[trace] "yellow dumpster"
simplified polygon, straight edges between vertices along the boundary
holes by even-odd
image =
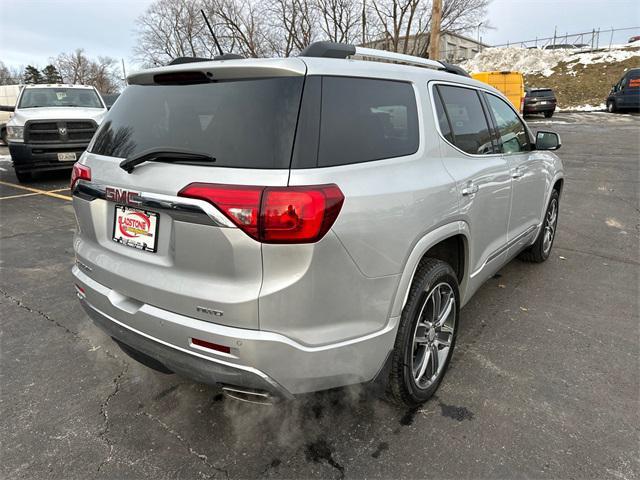
[[[510,71],[490,71],[488,72],[479,72],[471,74],[472,78],[488,84],[492,86],[503,93],[521,114],[523,110],[525,93],[524,84],[523,73]]]

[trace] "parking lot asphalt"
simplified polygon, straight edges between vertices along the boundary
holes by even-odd
[[[241,403],[223,397],[218,389],[149,370],[126,357],[111,340],[90,323],[76,300],[70,270],[73,263],[72,240],[75,223],[65,174],[42,176],[22,189],[17,183],[4,147],[0,153],[0,479],[249,478],[640,478],[640,330],[638,317],[640,210],[640,116],[576,113],[564,113],[551,119],[529,118],[532,129],[553,129],[562,135],[561,157],[567,174],[561,205],[558,234],[550,260],[540,266],[513,261],[486,283],[462,311],[458,341],[449,372],[435,397],[416,411],[391,407],[358,386],[304,397],[295,402],[268,407]]]

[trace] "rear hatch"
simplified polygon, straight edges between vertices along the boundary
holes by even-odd
[[[552,103],[556,103],[555,95],[552,89],[546,89],[538,88],[536,89],[531,89],[527,91],[526,98],[527,103],[545,102]]]
[[[129,78],[130,84],[108,114],[80,163],[90,168],[90,181],[81,180],[74,191],[74,205],[80,226],[75,245],[77,256],[86,274],[114,291],[111,301],[125,306],[147,304],[191,317],[244,328],[258,328],[258,298],[262,282],[261,244],[238,228],[216,209],[203,200],[182,197],[179,193],[192,183],[236,185],[286,186],[306,69],[304,63],[297,59],[280,60],[241,60],[195,63],[142,72]],[[171,154],[143,157],[149,159],[129,168],[130,173],[119,166],[123,160],[139,157],[149,152],[167,152]],[[196,156],[174,155],[170,152],[194,152]]]

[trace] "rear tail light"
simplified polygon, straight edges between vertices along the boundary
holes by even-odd
[[[232,222],[253,238],[263,243],[313,243],[319,241],[328,231],[336,220],[345,199],[341,191],[335,184],[311,186],[277,187],[265,187],[193,183],[180,190],[179,196],[204,200],[212,204],[228,217]]]
[[[76,162],[73,166],[70,184],[70,189],[73,190],[76,184],[80,180],[84,180],[91,181],[91,171],[90,167],[81,164]]]

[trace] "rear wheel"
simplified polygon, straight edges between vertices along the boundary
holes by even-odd
[[[555,189],[552,193],[544,219],[542,228],[534,244],[520,254],[519,258],[524,261],[536,263],[542,263],[549,257],[555,236],[557,226],[559,205],[559,192]]]
[[[609,113],[613,113],[617,112],[617,108],[615,102],[616,101],[610,100],[608,101],[607,102],[607,110]]]
[[[6,127],[3,127],[0,131],[0,138],[2,142],[6,145],[8,145],[7,134]]]
[[[403,310],[393,353],[389,385],[389,391],[394,402],[410,406],[416,406],[426,401],[434,394],[446,372],[455,344],[459,311],[459,291],[457,278],[452,268],[445,262],[435,259],[426,259],[417,270],[406,305]]]
[[[25,172],[17,171],[16,169],[15,174],[17,178],[20,183],[26,183],[31,181],[33,177],[31,172]]]
[[[552,111],[545,111],[544,114],[545,118],[551,118],[553,116],[554,112],[554,110],[550,110]]]

